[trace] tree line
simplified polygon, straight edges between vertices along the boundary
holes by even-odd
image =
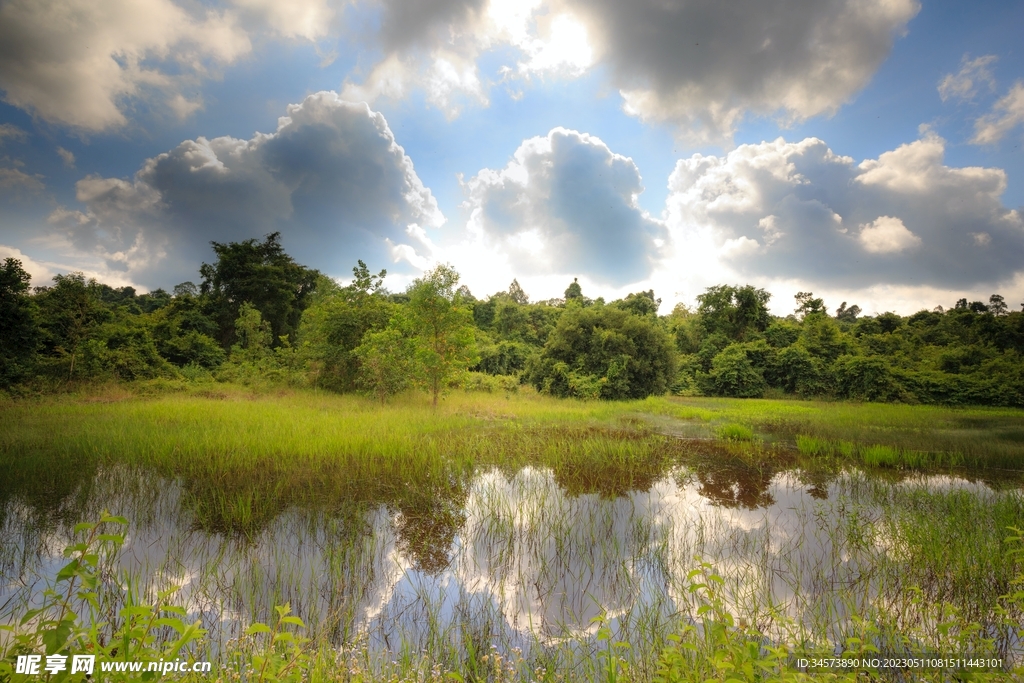
[[[663,316],[654,291],[636,292],[612,303],[586,297],[577,281],[570,283],[562,298],[533,302],[515,280],[507,290],[478,300],[450,266],[440,265],[397,293],[384,288],[385,270],[375,274],[360,260],[345,287],[287,255],[276,232],[261,240],[212,244],[216,259],[199,267],[200,281],[139,295],[132,287],[113,288],[75,273],[57,275],[50,286],[32,288],[20,261],[8,257],[0,268],[0,389],[15,396],[94,381],[166,378],[305,385],[339,392],[362,391],[381,400],[415,386],[427,391],[435,403],[450,386],[513,392],[522,383],[557,397],[631,399],[666,393],[744,397],[786,396],[958,404],[1024,405],[1024,312],[1010,311],[1003,297],[993,294],[987,302],[959,300],[948,311],[940,307],[906,316],[889,313],[865,317],[859,307],[843,302],[831,313],[823,300],[806,291],[795,294],[793,314],[778,317],[769,312],[770,293],[752,286],[722,285],[707,288],[693,308],[680,304]]]

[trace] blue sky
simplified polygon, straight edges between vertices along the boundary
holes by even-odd
[[[796,291],[815,291],[833,308],[848,300],[871,312],[909,312],[1000,292],[1013,302],[1024,301],[1024,57],[1019,46],[1024,3],[988,1],[969,3],[898,0],[768,0],[762,2],[566,0],[453,0],[346,2],[328,0],[195,2],[188,0],[6,0],[0,14],[0,257],[19,257],[40,285],[57,273],[78,270],[111,284],[150,289],[198,279],[198,264],[213,257],[208,242],[258,238],[277,229],[296,260],[344,280],[358,257],[391,273],[386,284],[396,290],[437,262],[451,262],[477,297],[503,290],[515,276],[534,300],[555,297],[577,276],[588,295],[612,298],[650,287],[669,304],[688,303],[711,284],[752,283],[772,291],[775,312],[789,312]]]

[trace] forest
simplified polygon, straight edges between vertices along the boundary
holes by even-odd
[[[361,260],[353,269],[353,280],[346,287],[290,258],[277,233],[236,243],[212,243],[215,260],[198,268],[201,281],[139,294],[131,287],[114,288],[76,273],[56,275],[52,285],[30,288],[30,276],[16,259],[6,258],[0,271],[0,389],[14,396],[59,390],[85,382],[146,379],[209,380],[316,387],[338,392],[363,391],[382,400],[415,385],[431,393],[435,402],[451,386],[508,392],[523,383],[556,397],[633,399],[656,395],[844,399],[888,402],[1024,406],[1024,313],[1011,310],[1001,295],[902,316],[891,312],[870,316],[844,301],[832,310],[811,292],[796,293],[793,313],[781,318],[769,312],[770,293],[752,286],[722,285],[707,288],[693,308],[680,304],[664,315],[654,291],[640,291],[613,302],[588,298],[575,280],[567,286],[563,298],[532,302],[516,280],[505,290],[480,299],[459,283],[459,273],[442,264],[398,293],[384,287],[385,270],[373,274]]]

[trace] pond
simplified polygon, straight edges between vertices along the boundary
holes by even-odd
[[[35,604],[60,567],[76,521],[97,519],[104,509],[129,519],[126,541],[112,568],[149,599],[170,586],[181,587],[173,599],[210,630],[206,643],[213,658],[253,620],[267,621],[274,605],[289,603],[314,637],[344,652],[358,652],[367,665],[414,654],[450,660],[471,648],[493,650],[526,662],[561,662],[565,667],[595,654],[597,631],[604,626],[630,646],[627,656],[637,671],[648,674],[668,635],[696,621],[700,604],[718,598],[739,623],[757,627],[767,640],[832,648],[859,632],[852,615],[866,616],[888,626],[875,635],[881,647],[940,651],[936,628],[943,601],[958,606],[964,617],[989,625],[1000,594],[1007,593],[1014,566],[1006,551],[1007,527],[1024,521],[1024,498],[1019,488],[959,475],[882,474],[847,468],[818,473],[744,457],[736,448],[722,449],[695,442],[693,462],[679,462],[628,486],[605,486],[544,467],[480,468],[449,487],[441,487],[431,506],[403,508],[387,501],[288,508],[248,535],[210,528],[182,483],[139,468],[101,467],[48,509],[14,494],[3,503],[0,542],[0,624]],[[1002,655],[1020,658],[1020,644],[1011,633],[988,625]],[[691,588],[712,573],[722,578],[716,595]]]

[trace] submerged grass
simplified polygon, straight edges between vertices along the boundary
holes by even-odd
[[[648,412],[682,420],[741,425],[796,445],[800,452],[809,455],[841,456],[850,460],[869,447],[889,447],[896,455],[882,455],[878,450],[871,456],[890,466],[929,469],[955,467],[1024,471],[1024,411],[1009,408],[955,407],[896,404],[755,399],[675,398],[647,399]]]

